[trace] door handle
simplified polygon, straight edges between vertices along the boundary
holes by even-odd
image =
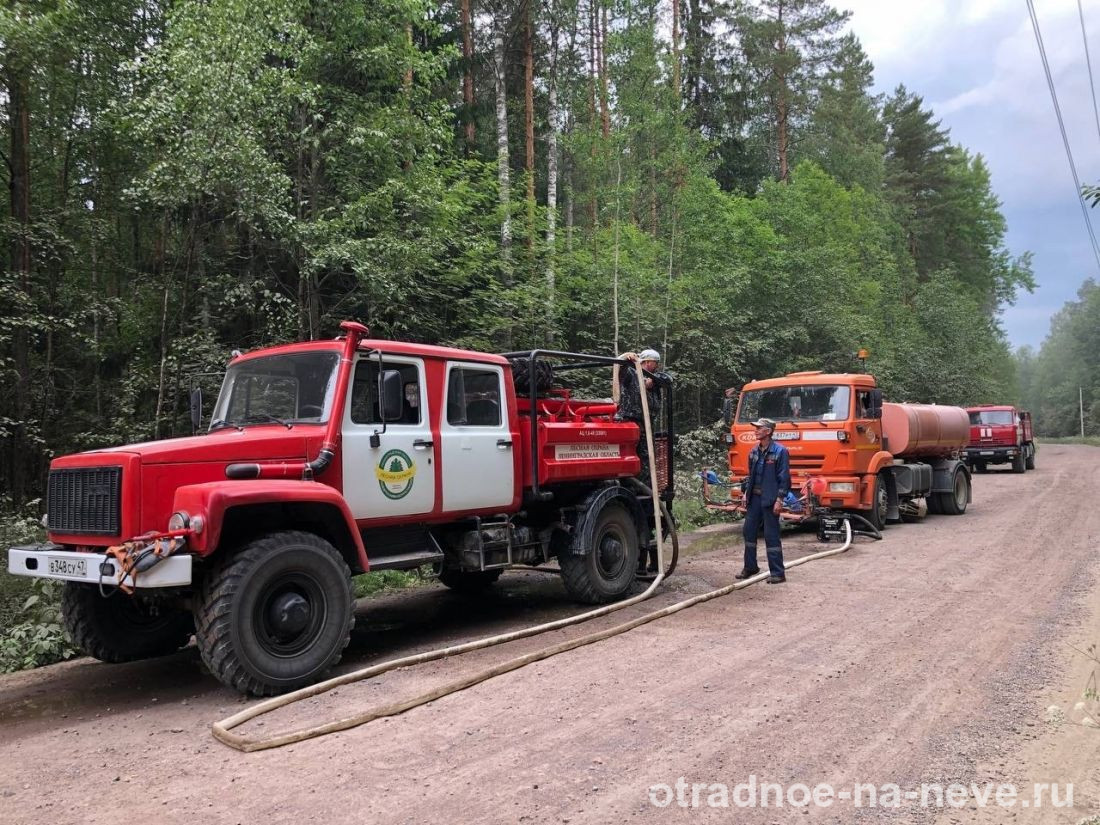
[[[421,450],[430,448],[434,446],[434,442],[430,440],[417,439],[413,441],[413,448]]]
[[[502,450],[511,448],[513,443],[510,439],[497,439],[497,447]]]

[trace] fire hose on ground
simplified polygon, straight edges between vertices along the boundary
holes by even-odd
[[[643,593],[626,600],[570,617],[498,635],[395,659],[345,674],[256,704],[213,725],[212,733],[219,741],[244,753],[280,747],[356,727],[376,719],[395,715],[472,687],[495,677],[572,650],[608,639],[701,603],[721,597],[764,580],[769,575],[765,572],[703,594],[697,595],[606,629],[594,632],[510,659],[413,697],[397,701],[326,723],[261,739],[252,739],[231,731],[255,718],[345,685],[365,680],[393,670],[438,660],[526,638],[588,621],[650,599],[665,578],[661,504],[658,497],[653,495],[655,535],[658,555],[658,574]],[[843,545],[789,561],[788,568],[847,552],[854,538],[851,524],[844,520],[845,540]],[[647,393],[641,391],[645,435],[650,456],[655,454]],[[650,490],[658,490],[655,464],[650,462]],[[640,388],[645,384],[640,364],[635,362]],[[669,521],[669,535],[675,539],[675,526]]]

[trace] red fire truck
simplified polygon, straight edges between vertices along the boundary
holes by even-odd
[[[982,405],[967,408],[970,421],[970,435],[966,455],[969,465],[978,472],[985,472],[988,465],[1010,463],[1013,472],[1021,474],[1036,467],[1036,450],[1030,413],[1010,405]]]
[[[9,573],[64,580],[63,613],[68,631],[84,650],[103,661],[118,662],[166,654],[196,638],[203,660],[219,680],[243,692],[272,695],[313,682],[340,659],[353,627],[353,575],[370,570],[411,569],[432,564],[444,584],[465,591],[487,586],[513,565],[537,565],[556,557],[567,591],[580,602],[609,602],[625,596],[635,580],[640,551],[653,542],[652,492],[639,480],[638,425],[615,419],[616,406],[607,400],[583,400],[561,384],[577,369],[610,371],[617,359],[544,350],[496,355],[442,347],[369,339],[366,326],[345,321],[341,338],[275,347],[236,356],[230,363],[206,434],[57,457],[51,465],[47,509],[49,544],[10,549]],[[661,481],[657,494],[667,509],[672,500],[671,399],[664,387],[665,422],[656,434],[654,459]]]

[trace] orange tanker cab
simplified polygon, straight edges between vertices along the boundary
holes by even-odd
[[[809,371],[748,383],[742,389],[727,439],[730,476],[740,480],[748,474],[748,456],[758,439],[752,422],[762,417],[774,420],[777,425],[772,437],[790,452],[791,491],[806,504],[822,508],[860,513],[878,528],[905,515],[918,515],[921,498],[926,500],[929,512],[962,512],[970,500],[969,472],[960,457],[969,439],[969,419],[964,409],[938,405],[885,403],[872,375]],[[740,494],[736,485],[730,497],[734,506],[739,505]]]

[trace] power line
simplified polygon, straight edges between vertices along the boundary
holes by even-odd
[[[1075,184],[1075,192],[1080,206],[1097,264],[1100,270],[1100,249],[1089,216],[1089,212],[1084,200],[1080,180],[1069,142],[1055,88],[1037,17],[1032,0],[1026,0],[1043,67],[1070,168]]]
[[[1092,93],[1092,114],[1095,114],[1097,121],[1097,135],[1100,139],[1100,109],[1097,109],[1097,89],[1096,85],[1092,80],[1092,59],[1089,55],[1089,39],[1085,32],[1085,11],[1081,9],[1081,0],[1077,0],[1077,16],[1081,22],[1081,42],[1085,44],[1085,64],[1089,69],[1089,89]]]
[[[1090,84],[1090,89],[1097,129],[1098,137],[1100,137],[1100,110],[1097,106],[1097,101],[1092,68],[1088,44],[1081,0],[1077,0],[1078,9],[1083,41]]]

